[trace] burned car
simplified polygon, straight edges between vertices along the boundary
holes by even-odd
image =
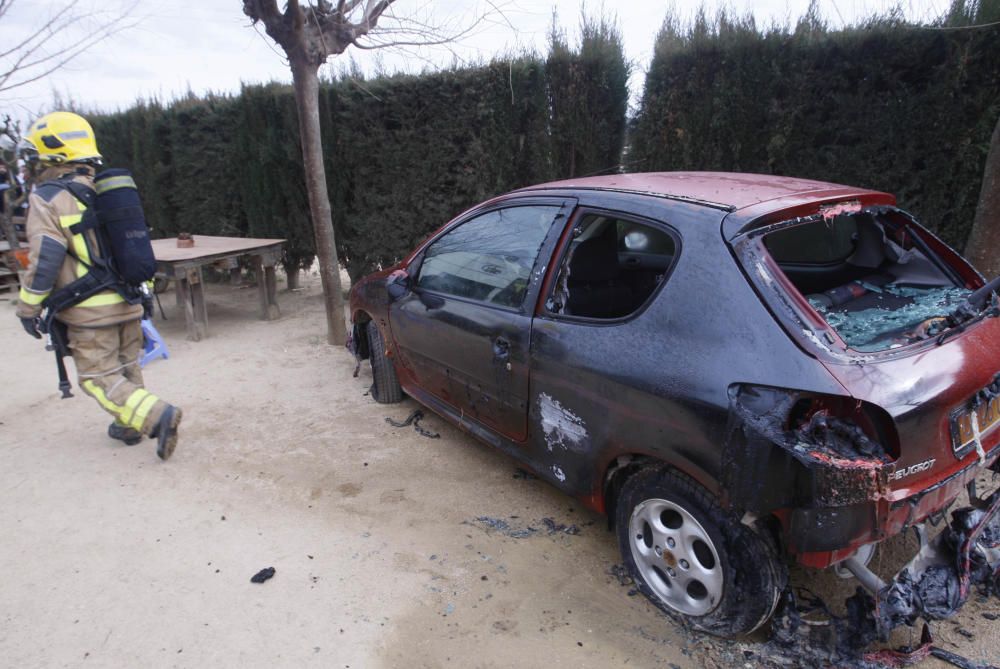
[[[788,560],[819,570],[836,565],[856,577],[869,590],[868,605],[882,628],[952,614],[968,595],[969,583],[995,577],[1000,559],[996,496],[981,500],[974,491],[976,475],[997,465],[1000,413],[1000,324],[994,288],[971,265],[896,205],[890,194],[803,179],[727,173],[651,173],[582,178],[525,188],[480,204],[442,227],[399,264],[361,279],[351,291],[352,352],[371,363],[375,400],[398,402],[404,393],[610,518],[628,571],[644,594],[664,612],[698,629],[724,636],[747,634],[770,619],[786,587]],[[865,567],[875,545],[889,537],[943,517],[966,489],[974,504],[959,511],[949,538],[923,541],[919,555],[889,584]]]

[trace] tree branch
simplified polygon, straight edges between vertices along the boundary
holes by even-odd
[[[276,0],[243,0],[243,13],[250,18],[254,23],[263,22],[266,27],[273,22],[281,20],[282,16],[278,9]]]
[[[80,0],[72,0],[66,8],[53,18],[47,21],[18,45],[0,55],[0,59],[16,56],[0,74],[0,92],[6,92],[40,80],[55,72],[86,51],[115,34],[136,25],[139,20],[127,21],[137,5],[135,1],[119,14],[112,15],[108,21],[94,30],[85,38],[68,46],[65,39],[60,40],[60,35],[77,23],[107,14],[100,12],[77,13],[73,11]],[[4,11],[10,7],[14,0],[0,0],[6,4],[0,7]]]

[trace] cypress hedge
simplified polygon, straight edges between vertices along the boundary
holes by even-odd
[[[620,31],[608,18],[591,19],[584,15],[581,20],[581,43],[575,51],[567,43],[565,35],[554,23],[550,35],[550,49],[546,65],[546,75],[550,109],[550,129],[552,140],[552,158],[556,174],[561,178],[612,172],[619,168],[625,136],[629,70]]]
[[[508,190],[618,162],[624,132],[627,71],[620,36],[607,20],[586,22],[580,47],[574,50],[562,43],[558,55],[547,62],[533,55],[497,60],[488,64],[416,76],[400,75],[366,80],[356,71],[322,84],[320,102],[327,173],[339,254],[353,278],[396,261],[429,233],[469,206]],[[244,85],[239,95],[188,96],[169,105],[146,101],[118,113],[89,115],[108,164],[131,169],[142,192],[147,218],[156,237],[181,233],[286,238],[285,267],[289,272],[308,266],[314,257],[314,244],[305,189],[293,91],[286,84]],[[550,128],[552,109],[569,109],[583,99],[595,105],[580,117],[600,116],[601,121],[584,130],[557,123]],[[586,147],[584,158],[568,159],[552,145],[575,134],[573,142]],[[549,85],[549,74],[558,69],[569,73],[567,86]]]
[[[658,36],[641,103],[629,133],[626,166],[633,171],[705,169],[786,174],[848,183],[896,192],[902,205],[960,249],[972,221],[990,134],[1000,111],[1000,27],[971,28],[1000,19],[1000,0],[956,0],[937,26],[914,26],[896,16],[876,17],[849,29],[829,30],[813,7],[794,27],[759,30],[751,19],[721,14],[709,21],[702,12],[688,28],[669,16]],[[340,256],[353,278],[396,261],[426,235],[464,209],[492,195],[536,182],[614,170],[621,160],[626,121],[628,67],[619,31],[608,21],[583,19],[580,45],[573,49],[554,25],[547,58],[526,56],[428,74],[365,78],[356,72],[322,83],[320,99],[328,180]],[[315,251],[304,184],[293,93],[286,84],[246,85],[238,95],[190,96],[167,105],[152,100],[117,113],[89,115],[108,163],[132,169],[142,191],[148,218],[156,236],[180,233],[287,238],[285,266],[289,272],[310,265]]]
[[[894,192],[902,205],[959,250],[964,247],[974,215],[989,138],[1000,111],[1000,26],[968,28],[1000,19],[1000,0],[955,1],[947,17],[938,26],[914,26],[893,15],[870,19],[862,25],[831,31],[818,17],[814,7],[793,28],[758,30],[752,19],[720,14],[713,22],[701,15],[685,30],[669,17],[659,34],[630,144],[629,162],[636,170],[725,170],[782,174],[839,182]]]
[[[364,81],[356,77],[344,79],[324,88],[323,118],[326,123],[327,164],[339,251],[352,277],[396,261],[433,230],[464,209],[491,196],[519,187],[551,178],[543,65],[536,59],[528,58],[420,76],[397,76]]]

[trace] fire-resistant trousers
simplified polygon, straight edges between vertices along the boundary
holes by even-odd
[[[119,424],[136,430],[147,436],[154,428],[168,404],[144,388],[142,375],[138,360],[139,354],[143,347],[143,336],[140,321],[134,320],[118,324],[95,328],[68,326],[68,341],[77,371],[79,386],[89,395],[95,398],[102,408],[112,415]]]

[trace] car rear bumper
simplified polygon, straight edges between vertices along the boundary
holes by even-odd
[[[824,568],[848,558],[862,545],[884,540],[937,515],[943,515],[970,483],[987,467],[997,468],[1000,448],[994,448],[987,456],[985,466],[975,461],[946,478],[916,493],[902,499],[882,498],[842,507],[794,509],[783,515],[788,545],[802,565],[815,568]]]

